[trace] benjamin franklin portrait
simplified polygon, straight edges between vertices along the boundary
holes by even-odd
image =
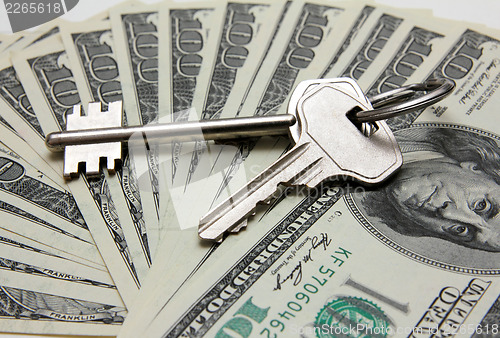
[[[404,164],[400,171],[385,185],[364,193],[355,194],[351,197],[368,224],[397,244],[426,257],[462,266],[500,267],[490,260],[498,261],[500,250],[500,148],[495,135],[488,134],[463,127],[431,124],[412,127],[394,132],[403,153]]]

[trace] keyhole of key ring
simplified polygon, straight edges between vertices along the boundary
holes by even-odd
[[[379,128],[376,123],[372,122],[357,122],[355,117],[358,112],[363,111],[364,111],[360,106],[356,106],[350,110],[346,113],[346,117],[352,122],[361,133],[367,137],[369,137],[373,135]]]

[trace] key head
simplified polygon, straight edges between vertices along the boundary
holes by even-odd
[[[376,131],[369,137],[364,135],[359,128],[345,115],[354,109],[369,110],[372,106],[355,81],[347,78],[340,78],[320,81],[310,82],[298,87],[301,98],[295,97],[295,114],[299,123],[291,129],[291,134],[297,144],[312,143],[318,152],[322,152],[323,156],[314,173],[297,179],[293,184],[304,184],[310,187],[314,187],[322,181],[338,177],[342,179],[350,178],[368,185],[382,182],[402,166],[402,155],[394,136],[385,122],[379,120],[375,125]]]
[[[64,177],[67,178],[78,175],[78,172],[80,163],[84,163],[87,176],[95,176],[99,175],[100,169],[100,162],[105,160],[108,171],[114,172],[116,163],[121,160],[121,142],[111,142],[109,143],[72,145],[65,147],[64,164]],[[108,111],[101,111],[101,102],[89,103],[86,117],[82,115],[81,105],[74,106],[73,113],[67,115],[66,131],[115,127],[120,127],[122,124],[122,101],[109,103],[108,107]]]

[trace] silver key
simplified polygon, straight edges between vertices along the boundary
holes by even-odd
[[[339,177],[348,177],[366,184],[374,184],[384,181],[402,165],[402,155],[394,137],[385,122],[379,121],[374,124],[375,131],[369,138],[345,115],[354,109],[369,110],[373,108],[357,84],[351,79],[341,78],[330,80],[315,80],[302,82],[295,90],[289,102],[288,113],[296,116],[298,122],[291,126],[289,132],[295,144],[293,148],[245,186],[215,208],[200,220],[199,235],[202,239],[221,241],[225,232],[237,232],[246,225],[247,217],[254,213],[257,203],[268,200],[276,192],[278,184],[293,185],[305,185],[313,189],[324,180]]]
[[[82,115],[81,105],[74,106],[73,113],[67,115],[66,132],[57,132],[47,135],[46,140],[47,147],[54,152],[65,151],[64,164],[64,177],[69,178],[78,174],[79,166],[84,163],[87,175],[98,175],[100,171],[100,162],[106,162],[107,170],[114,172],[116,163],[121,160],[122,150],[122,142],[133,142],[142,147],[147,140],[154,139],[159,142],[207,140],[211,139],[232,139],[286,134],[289,126],[297,122],[293,115],[268,116],[253,118],[226,119],[207,121],[196,121],[174,124],[152,124],[144,126],[122,127],[122,101],[109,103],[107,111],[101,111],[101,103],[89,103],[88,110],[88,115]]]
[[[87,175],[98,175],[100,170],[100,162],[106,159],[108,171],[114,171],[116,163],[120,161],[122,153],[121,142],[139,142],[139,146],[144,146],[144,142],[154,139],[159,142],[209,140],[219,140],[292,133],[295,140],[299,139],[301,130],[299,126],[289,129],[296,121],[296,117],[290,114],[275,116],[263,116],[244,118],[198,121],[170,124],[152,124],[144,126],[122,127],[122,102],[118,101],[108,104],[108,111],[102,112],[100,103],[89,103],[87,116],[82,116],[81,105],[74,106],[73,113],[68,115],[66,131],[52,133],[46,136],[46,146],[54,152],[65,150],[64,167],[64,177],[69,178],[73,175],[77,175],[80,164],[85,164]],[[389,91],[371,98],[371,102],[377,109],[357,112],[350,117],[362,126],[361,131],[368,136],[374,132],[373,124],[360,122],[371,122],[396,116],[411,111],[422,109],[437,102],[451,93],[455,83],[445,79],[439,80],[429,80],[421,84],[414,84]],[[303,82],[295,91],[290,106],[295,107],[302,96],[316,86],[333,82],[338,86],[343,82],[348,94],[360,98],[364,105],[371,106],[358,87],[347,80],[326,79]],[[406,100],[420,90],[430,92],[413,100]]]

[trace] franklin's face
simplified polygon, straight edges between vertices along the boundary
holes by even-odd
[[[500,186],[485,173],[475,168],[475,164],[471,162],[459,162],[446,158],[412,162],[404,165],[402,170],[388,189],[391,201],[398,210],[419,224],[437,237],[443,237],[466,246],[489,251],[500,251],[500,219],[499,215],[500,197]]]

